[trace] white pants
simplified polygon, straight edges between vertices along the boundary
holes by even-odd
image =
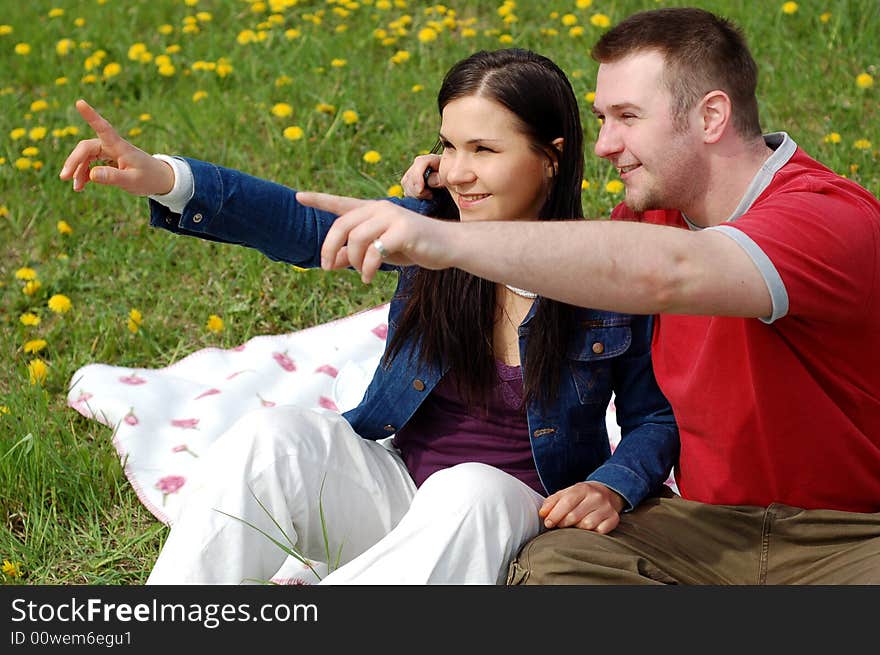
[[[193,483],[146,584],[234,584],[272,580],[280,582],[321,582],[327,584],[496,584],[505,582],[508,564],[524,542],[537,535],[541,526],[537,511],[544,499],[524,483],[494,467],[475,463],[462,464],[435,473],[417,490],[399,455],[382,444],[360,438],[342,416],[289,406],[261,409],[247,414],[214,443],[202,462],[200,478]],[[287,545],[294,544],[318,575],[284,552],[272,539]]]

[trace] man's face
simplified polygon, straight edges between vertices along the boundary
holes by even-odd
[[[701,162],[702,144],[698,123],[693,114],[688,116],[688,124],[682,129],[677,129],[673,119],[670,93],[661,82],[665,64],[662,55],[655,51],[640,51],[615,62],[599,64],[593,111],[602,122],[594,150],[597,155],[608,160],[615,166],[626,189],[625,204],[633,210],[640,212],[650,209],[680,209],[685,211],[701,191],[706,172]]]

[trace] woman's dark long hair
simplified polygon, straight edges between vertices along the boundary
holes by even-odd
[[[499,103],[518,117],[521,129],[535,149],[556,163],[557,170],[547,199],[539,214],[539,220],[561,220],[582,218],[583,137],[576,97],[566,76],[552,60],[522,48],[478,52],[458,62],[447,72],[437,97],[440,116],[448,102],[467,96],[481,96]],[[485,406],[490,388],[497,383],[493,331],[496,314],[496,284],[457,269],[435,271],[418,268],[401,272],[410,278],[402,284],[408,295],[396,330],[383,359],[388,366],[409,339],[419,343],[419,360],[424,364],[448,365],[463,398],[472,407]],[[524,364],[524,402],[548,402],[555,397],[571,331],[571,306],[541,298],[531,323]],[[435,190],[435,217],[459,221],[459,213],[447,190]],[[560,137],[564,140],[561,152],[554,148],[553,141]]]

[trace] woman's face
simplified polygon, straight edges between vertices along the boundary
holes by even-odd
[[[506,108],[493,100],[479,96],[466,96],[450,102],[443,108],[439,141],[443,147],[439,169],[440,182],[447,188],[459,210],[461,221],[537,219],[549,192],[554,172],[553,165],[547,156],[533,148],[529,139],[520,131],[518,118]]]

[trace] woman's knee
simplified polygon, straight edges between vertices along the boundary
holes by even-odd
[[[524,503],[531,505],[540,503],[540,497],[525,484],[511,475],[493,466],[475,462],[469,462],[456,465],[436,472],[427,478],[418,491],[418,496],[435,498],[448,507],[459,505],[471,507],[485,506],[493,509],[508,505],[520,506]]]

